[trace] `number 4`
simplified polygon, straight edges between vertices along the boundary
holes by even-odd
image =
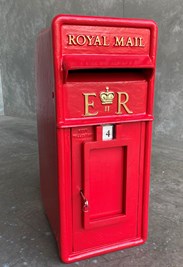
[[[111,134],[110,135],[110,130],[108,130],[106,134],[109,138]]]
[[[111,125],[105,125],[103,126],[102,127],[102,140],[107,141],[108,140],[112,140],[113,138],[113,126]]]

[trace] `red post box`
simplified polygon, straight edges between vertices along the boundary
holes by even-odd
[[[53,19],[51,27],[40,33],[37,44],[37,61],[36,65],[37,85],[37,105],[41,192],[45,211],[58,244],[61,259],[65,262],[70,262],[137,245],[143,244],[147,237],[151,139],[152,133],[154,86],[157,34],[157,27],[153,21],[96,17],[87,17],[60,15]]]

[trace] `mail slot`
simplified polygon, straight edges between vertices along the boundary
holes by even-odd
[[[61,260],[65,262],[71,262],[142,244],[147,240],[150,163],[152,129],[157,33],[157,26],[153,21],[145,20],[123,19],[99,17],[87,17],[60,15],[54,18],[51,27],[41,32],[38,37],[36,53],[37,111],[41,191],[42,199],[45,211],[58,245]]]

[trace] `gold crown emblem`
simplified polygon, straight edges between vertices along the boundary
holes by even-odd
[[[100,97],[102,104],[112,104],[113,102],[114,96],[114,92],[109,91],[109,87],[106,87],[106,92],[102,92],[100,93]]]

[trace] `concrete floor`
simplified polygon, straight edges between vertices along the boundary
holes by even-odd
[[[65,266],[59,259],[55,242],[46,219],[44,215],[40,199],[37,146],[36,129],[36,122],[15,118],[2,116],[0,119],[0,205],[0,267],[20,266],[41,267],[48,267]],[[140,247],[136,247],[75,263],[66,266],[99,267],[141,267],[145,266],[150,267],[179,267],[183,266],[183,156],[183,145],[173,143],[169,139],[166,143],[163,139],[158,142],[154,142],[153,149],[151,176],[151,196],[150,209],[149,232],[149,238],[147,243]]]

